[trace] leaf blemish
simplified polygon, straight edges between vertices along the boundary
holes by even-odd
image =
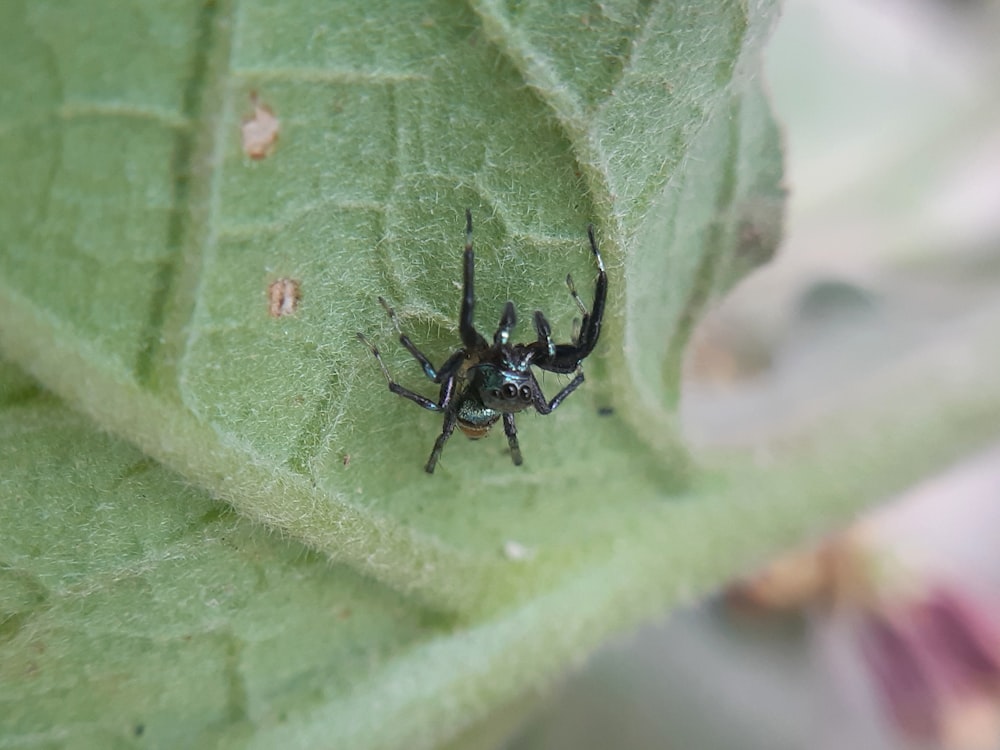
[[[269,156],[278,138],[280,127],[280,122],[270,107],[260,101],[256,92],[251,92],[250,98],[253,109],[253,114],[243,120],[241,127],[243,151],[250,159],[261,160]]]
[[[268,288],[269,316],[276,318],[294,314],[301,298],[300,281],[289,278],[281,278],[271,283]]]

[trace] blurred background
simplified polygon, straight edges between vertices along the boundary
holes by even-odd
[[[785,128],[788,199],[784,242],[775,261],[746,280],[702,323],[688,353],[682,411],[688,439],[703,460],[735,451],[750,452],[761,463],[802,425],[864,407],[872,383],[904,382],[913,374],[952,385],[983,361],[971,355],[981,341],[1000,338],[1000,3],[971,0],[787,0],[764,65],[778,118]],[[768,748],[1000,748],[1000,419],[996,443],[895,497],[872,497],[872,512],[752,573],[725,592],[607,648],[541,702],[540,710],[506,750],[589,748]]]

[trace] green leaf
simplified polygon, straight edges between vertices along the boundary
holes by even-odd
[[[0,363],[0,438],[7,447],[0,460],[0,747],[45,746],[103,747],[433,747],[465,730],[518,685],[500,659],[525,637],[523,617],[456,633],[447,615],[424,609],[293,542],[282,540],[239,516],[126,444],[94,429],[10,366]]]
[[[101,433],[8,365],[0,363],[0,535],[0,746],[128,747],[279,746],[286,747],[428,747],[447,739],[483,713],[488,699],[509,690],[509,684],[496,685],[480,661],[505,639],[474,631],[452,637],[449,617],[418,606],[299,545],[269,534],[121,441]]]
[[[425,747],[497,736],[529,695],[613,634],[718,581],[754,557],[822,526],[964,451],[995,429],[999,398],[995,309],[916,374],[883,382],[861,407],[831,419],[761,466],[745,460],[711,472],[692,466],[677,437],[675,405],[682,347],[702,308],[775,247],[781,210],[779,137],[758,84],[758,57],[775,12],[773,3],[454,3],[178,2],[164,7],[92,0],[73,4],[9,2],[0,9],[0,158],[7,179],[0,183],[0,349],[77,409],[140,448],[128,447],[70,414],[19,372],[0,371],[3,451],[0,458],[0,744],[45,743],[340,747]],[[441,422],[387,392],[375,362],[353,336],[359,329],[378,342],[402,383],[431,392],[375,300],[386,294],[412,338],[438,363],[454,350],[464,207],[475,212],[480,327],[488,333],[508,296],[526,313],[540,306],[568,339],[576,311],[562,281],[570,270],[587,299],[594,274],[584,227],[594,221],[612,279],[608,320],[584,387],[552,417],[519,421],[526,466],[511,467],[501,435],[477,444],[454,438],[434,478],[420,470]],[[251,91],[280,118],[280,139],[266,159],[246,158],[239,123],[253,111]],[[269,317],[267,286],[284,277],[299,281],[302,296],[294,316]],[[227,499],[242,515],[224,513],[208,496]],[[567,381],[549,375],[542,384],[550,394]],[[948,361],[971,363],[958,378]]]
[[[758,55],[774,15],[773,3],[450,3],[185,2],[155,8],[93,0],[79,4],[9,3],[3,11],[4,105],[1,110],[5,240],[0,257],[0,347],[69,402],[242,511],[433,605],[470,615],[551,589],[571,571],[598,564],[641,523],[667,535],[674,521],[666,494],[684,490],[689,462],[677,439],[675,401],[681,349],[699,309],[774,248],[780,211],[778,136],[757,83]],[[584,230],[593,221],[609,268],[611,299],[600,347],[586,363],[587,384],[551,418],[519,420],[526,467],[511,467],[502,435],[478,444],[454,438],[434,478],[420,471],[441,421],[388,393],[375,362],[353,335],[362,329],[386,351],[387,364],[403,383],[422,390],[422,374],[401,347],[375,298],[386,295],[414,341],[438,364],[455,349],[463,210],[469,206],[476,220],[478,325],[489,333],[504,299],[548,312],[559,338],[569,339],[576,310],[562,280],[570,270],[586,299],[595,273]],[[240,124],[253,111],[253,93],[279,117],[280,137],[269,157],[252,161],[242,151]],[[268,316],[267,285],[283,277],[297,280],[302,297],[294,316]],[[552,396],[566,381],[550,374],[542,386]],[[505,550],[526,550],[531,560],[512,560]]]

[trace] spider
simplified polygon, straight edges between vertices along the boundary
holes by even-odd
[[[399,341],[421,366],[427,378],[440,386],[438,400],[434,401],[404,387],[393,380],[377,348],[360,332],[356,336],[371,350],[385,377],[390,391],[412,401],[427,410],[443,414],[444,422],[425,467],[426,473],[433,473],[445,444],[457,426],[470,439],[483,438],[498,420],[502,420],[513,463],[519,466],[523,462],[515,424],[515,413],[533,407],[539,414],[550,414],[585,381],[580,364],[593,350],[599,338],[607,292],[607,275],[595,238],[593,225],[588,226],[589,243],[599,270],[592,309],[588,311],[577,292],[571,276],[565,277],[570,293],[582,315],[579,331],[571,344],[554,344],[550,325],[541,311],[535,311],[533,319],[538,341],[528,344],[510,344],[510,337],[516,323],[515,305],[509,300],[505,305],[491,345],[476,329],[473,322],[474,304],[474,260],[471,211],[466,209],[466,240],[463,265],[463,293],[459,322],[459,330],[463,346],[452,354],[440,368],[436,368],[402,331],[394,309],[380,296],[379,300],[399,334]],[[546,399],[532,371],[531,367],[563,374],[575,373],[575,377],[550,400]]]

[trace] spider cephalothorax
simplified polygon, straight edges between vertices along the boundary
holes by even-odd
[[[540,311],[534,312],[534,323],[538,339],[531,344],[510,344],[510,335],[517,321],[513,302],[506,303],[491,346],[473,325],[474,297],[474,261],[471,211],[466,210],[466,240],[463,269],[463,294],[459,323],[463,347],[451,355],[440,368],[436,368],[399,328],[395,312],[382,297],[378,298],[400,333],[399,341],[420,364],[429,379],[440,385],[438,401],[434,401],[401,386],[393,380],[377,349],[361,333],[357,334],[376,358],[391,391],[427,409],[444,414],[444,425],[425,466],[427,473],[433,473],[445,443],[457,427],[472,439],[483,438],[497,421],[502,419],[514,465],[523,463],[514,420],[515,413],[532,407],[540,414],[549,414],[585,380],[579,364],[593,351],[599,337],[607,292],[607,275],[595,238],[593,226],[588,227],[589,242],[599,270],[592,309],[588,311],[577,293],[571,277],[566,276],[570,292],[582,314],[580,329],[572,344],[554,344],[549,323]],[[545,399],[531,367],[563,374],[575,373],[575,377],[550,402]]]

